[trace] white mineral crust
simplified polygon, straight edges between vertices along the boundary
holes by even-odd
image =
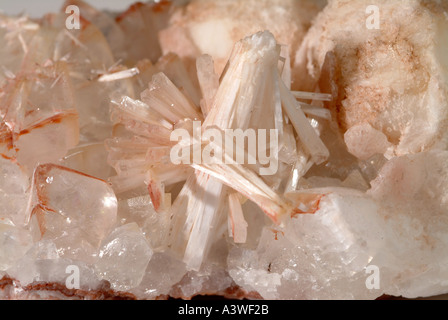
[[[330,0],[326,8],[319,14],[296,54],[295,60],[301,90],[314,90],[320,83],[324,62],[328,52],[334,53],[336,67],[334,80],[339,88],[338,97],[333,108],[341,129],[345,131],[355,126],[367,123],[384,134],[392,145],[396,155],[419,152],[434,147],[446,148],[446,124],[448,115],[446,107],[448,99],[448,57],[446,53],[448,42],[446,35],[448,24],[446,17],[447,3],[443,1],[431,1],[415,0],[407,1],[363,0],[359,1],[343,0]],[[370,5],[376,8],[378,15],[373,15],[372,11],[366,12]],[[379,23],[379,28],[369,26],[372,20]],[[360,145],[365,138],[360,136]]]

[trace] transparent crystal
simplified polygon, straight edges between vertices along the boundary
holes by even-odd
[[[148,264],[153,254],[153,250],[150,247],[143,233],[136,223],[130,223],[115,229],[107,238],[103,240],[101,247],[98,254],[98,261],[95,266],[98,274],[101,278],[109,281],[114,289],[119,290],[128,290],[138,286],[141,282],[144,276]]]
[[[33,240],[31,235],[29,231],[15,226],[11,222],[5,221],[0,221],[0,270],[5,271],[9,268],[13,266],[15,262],[23,256],[33,244]]]
[[[30,196],[29,189],[30,182],[23,168],[17,164],[14,160],[4,157],[0,157],[0,219],[7,219],[12,221],[15,225],[24,226],[27,220],[27,203]]]
[[[38,166],[35,171],[33,183],[37,202],[33,210],[32,215],[36,216],[42,238],[54,240],[65,237],[75,237],[76,242],[70,244],[75,247],[82,246],[83,241],[93,248],[97,248],[104,237],[110,232],[116,221],[117,209],[117,200],[114,193],[109,185],[103,181],[58,165],[47,164]]]

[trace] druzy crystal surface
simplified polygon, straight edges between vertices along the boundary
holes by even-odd
[[[155,1],[134,4],[124,13],[102,12],[80,0],[68,0],[58,13],[50,13],[38,19],[0,14],[0,299],[162,299],[170,297],[186,299],[201,295],[256,299],[373,299],[383,296],[424,297],[448,293],[448,40],[448,6],[440,1],[331,0],[327,1],[293,0],[251,1],[221,0]],[[68,6],[79,8],[80,16],[65,11]],[[379,28],[371,22],[379,15]]]

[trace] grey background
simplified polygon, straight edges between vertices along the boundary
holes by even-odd
[[[60,12],[65,0],[0,0],[0,12],[10,15],[16,15],[21,13],[25,13],[34,18],[40,18],[45,14],[51,12]],[[138,0],[83,0],[86,2],[101,10],[122,11],[128,8],[133,3]]]

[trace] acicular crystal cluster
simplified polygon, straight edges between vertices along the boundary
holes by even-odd
[[[259,299],[373,299],[385,294],[409,298],[448,293],[448,162],[447,133],[448,113],[447,6],[442,2],[418,0],[404,2],[331,0],[327,4],[305,0],[245,1],[224,0],[162,1],[135,4],[118,16],[98,10],[79,0],[67,0],[60,13],[49,14],[38,20],[0,15],[0,277],[0,297],[12,299],[72,298],[91,299],[126,298],[133,299],[184,298],[208,294]],[[379,30],[366,28],[366,6],[376,5],[382,18]],[[71,4],[80,10],[79,28],[67,28],[65,8]]]

